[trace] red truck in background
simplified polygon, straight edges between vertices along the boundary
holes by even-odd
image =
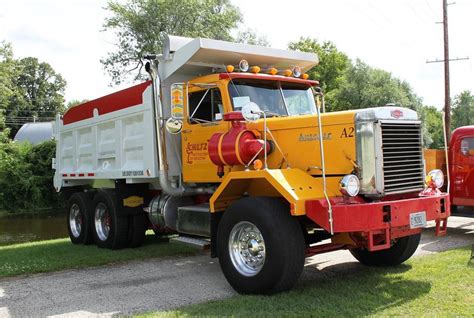
[[[448,158],[449,174],[446,173],[446,162],[444,150],[435,150],[429,149],[425,150],[426,167],[427,171],[434,167],[442,167],[445,176],[449,175],[449,191],[453,210],[458,206],[474,206],[474,125],[457,128],[453,131],[449,145]]]

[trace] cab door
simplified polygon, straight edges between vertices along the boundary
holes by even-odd
[[[453,204],[455,205],[474,206],[474,137],[463,137],[459,142],[455,148],[453,167],[453,182],[454,180],[453,189]]]
[[[185,108],[185,119],[183,124],[182,137],[182,150],[183,176],[184,182],[218,182],[221,180],[217,175],[217,168],[210,159],[208,152],[208,145],[210,137],[215,133],[228,131],[229,124],[223,120],[223,116],[226,110],[226,104],[221,89],[217,87],[203,88],[190,86],[188,90],[188,104]]]

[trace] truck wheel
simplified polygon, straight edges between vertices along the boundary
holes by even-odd
[[[297,220],[290,215],[289,206],[279,198],[257,197],[249,197],[241,199],[230,206],[224,214],[218,228],[217,238],[218,246],[218,255],[221,268],[226,278],[230,284],[237,292],[247,294],[270,294],[291,289],[301,274],[304,266],[305,246],[302,230]]]
[[[94,198],[94,239],[99,248],[118,249],[126,247],[128,244],[128,216],[119,216],[116,204],[115,195],[112,193],[103,191],[99,191]]]
[[[412,256],[416,250],[419,244],[421,236],[421,233],[400,238],[393,244],[391,248],[383,250],[371,252],[364,248],[351,249],[350,252],[358,261],[365,265],[372,266],[391,266],[401,264]]]
[[[145,214],[137,214],[139,215],[134,215],[129,217],[129,237],[128,239],[129,243],[129,247],[130,247],[134,248],[139,247],[143,244],[145,237],[146,227],[146,223],[147,219]]]
[[[91,197],[88,193],[78,192],[72,195],[68,201],[67,208],[67,226],[70,239],[73,244],[91,244],[93,241],[92,221],[91,221],[93,210]]]

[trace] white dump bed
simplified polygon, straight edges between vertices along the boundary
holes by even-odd
[[[157,177],[157,163],[154,122],[152,103],[152,89],[150,81],[128,89],[85,103],[69,110],[63,117],[56,120],[54,132],[57,143],[56,158],[53,163],[56,169],[55,180],[55,187],[58,189],[64,186],[71,186],[90,183],[96,179],[152,179]]]

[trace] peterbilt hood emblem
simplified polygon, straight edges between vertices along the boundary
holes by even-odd
[[[402,115],[404,115],[402,111],[398,109],[397,109],[390,111],[391,117],[392,117],[396,119],[398,119],[402,117],[404,116]]]

